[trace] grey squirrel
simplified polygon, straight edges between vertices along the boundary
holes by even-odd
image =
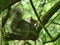
[[[13,32],[18,31],[15,29],[27,30],[36,30],[37,22],[37,20],[35,20],[31,17],[30,17],[27,19],[26,20],[22,19],[23,15],[21,11],[18,10],[14,13],[17,15],[14,15],[14,17],[11,23],[11,28]]]
[[[37,25],[37,21],[35,20],[31,17],[29,19],[23,20],[23,19],[18,22],[17,27],[18,28],[22,29],[23,30],[29,29],[30,30],[34,30],[35,29]]]

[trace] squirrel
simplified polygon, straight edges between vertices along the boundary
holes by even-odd
[[[30,30],[34,30],[36,28],[37,24],[37,20],[35,20],[31,17],[25,20],[23,19],[18,22],[17,28],[19,28],[23,30],[29,29]]]

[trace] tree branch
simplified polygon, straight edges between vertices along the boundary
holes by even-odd
[[[60,25],[59,23],[53,22],[52,21],[53,24]]]
[[[55,18],[54,16],[54,20],[53,18],[50,23],[45,27],[48,27],[52,22],[53,24],[53,21],[57,18],[60,13],[59,12]]]
[[[42,21],[44,25],[46,24],[53,15],[56,11],[57,12],[60,8],[60,1],[59,1],[53,6],[52,7],[52,8],[48,10],[42,18]]]

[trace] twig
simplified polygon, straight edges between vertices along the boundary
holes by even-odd
[[[51,23],[55,24],[60,25],[59,23],[53,22]]]

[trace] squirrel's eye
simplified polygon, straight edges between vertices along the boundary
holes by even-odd
[[[35,27],[38,25],[35,23],[34,26]]]

